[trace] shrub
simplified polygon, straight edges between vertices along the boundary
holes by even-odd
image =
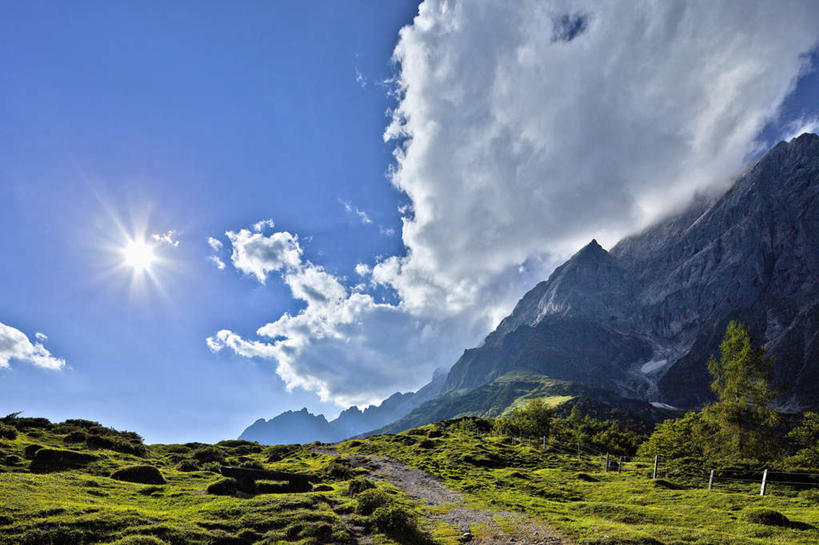
[[[765,508],[758,508],[747,511],[744,515],[746,520],[753,523],[771,526],[787,526],[790,522],[786,516],[774,510]]]
[[[95,455],[68,450],[44,448],[40,448],[35,454],[30,465],[31,472],[41,472],[56,471],[79,468],[98,459]]]
[[[356,512],[363,515],[370,515],[378,508],[386,505],[391,501],[388,495],[382,491],[377,489],[371,489],[361,492],[357,497],[357,501]]]
[[[283,459],[288,457],[300,448],[298,445],[275,445],[270,447],[266,450],[267,456],[267,462],[272,463],[280,461]]]
[[[166,481],[160,471],[155,467],[147,465],[140,465],[121,469],[112,473],[111,478],[122,481],[145,484],[165,484]]]
[[[377,509],[372,513],[372,518],[377,528],[387,535],[394,536],[408,537],[418,533],[415,523],[414,517],[404,509],[395,504],[391,504]]]
[[[376,488],[375,484],[371,481],[363,477],[356,477],[350,481],[348,487],[347,491],[347,495],[351,496],[355,496],[364,491],[367,490]]]
[[[6,424],[0,423],[0,438],[12,440],[16,439],[17,435],[17,431],[15,427]]]
[[[19,431],[25,431],[33,429],[50,429],[52,426],[51,422],[46,418],[34,417],[16,417],[12,415],[3,418],[4,423],[11,425]]]
[[[242,455],[262,452],[265,448],[258,443],[244,440],[224,440],[217,443],[218,446],[231,449],[236,454]]]
[[[105,449],[138,456],[145,456],[147,453],[147,449],[141,442],[137,442],[132,438],[125,437],[120,434],[108,434],[104,435],[96,434],[92,434],[87,437],[86,442],[87,446],[92,449]]]
[[[225,457],[222,451],[216,447],[208,446],[206,447],[199,448],[192,452],[192,457],[201,462],[212,462],[225,463]]]
[[[332,479],[343,480],[351,479],[354,475],[353,469],[349,461],[344,459],[340,459],[336,458],[330,462],[325,469],[326,475]]]
[[[85,442],[87,438],[86,434],[80,431],[75,431],[68,434],[63,440],[66,443],[81,443]]]
[[[232,495],[236,493],[238,484],[236,480],[232,478],[223,478],[207,487],[207,493],[215,495]]]
[[[424,439],[418,444],[419,448],[427,449],[432,448],[436,445],[436,441],[429,439]]]
[[[193,462],[189,460],[184,460],[177,465],[176,469],[183,472],[191,472],[199,470],[199,466]]]

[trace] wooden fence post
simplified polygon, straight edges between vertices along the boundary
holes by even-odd
[[[655,455],[654,461],[653,474],[652,478],[653,480],[656,479],[657,475],[658,463],[658,455]]]
[[[609,454],[608,452],[606,453],[605,462],[604,471],[607,472],[609,468]]]
[[[618,473],[621,473],[622,471],[623,457],[621,456],[619,457],[618,466]]]
[[[714,476],[714,472],[713,468],[710,472],[708,486],[708,487],[709,492],[712,488]]]
[[[768,469],[765,469],[763,473],[762,481],[761,485],[760,496],[764,496],[766,491],[767,479]]]

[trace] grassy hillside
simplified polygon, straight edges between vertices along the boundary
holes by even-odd
[[[0,543],[49,544],[119,543],[135,545],[297,543],[457,543],[462,531],[435,517],[448,507],[428,507],[390,484],[369,476],[365,460],[384,454],[440,477],[445,485],[463,493],[468,504],[474,508],[523,512],[581,543],[636,544],[806,544],[819,542],[819,489],[799,490],[782,485],[771,486],[768,496],[760,497],[756,483],[739,483],[707,491],[699,475],[663,466],[663,480],[652,481],[647,463],[631,463],[623,473],[604,472],[601,459],[586,455],[581,461],[557,445],[548,448],[490,434],[491,422],[467,419],[431,425],[395,435],[385,435],[328,446],[262,446],[242,441],[227,441],[214,445],[142,445],[136,434],[121,433],[79,420],[60,424],[18,419],[15,438],[5,426],[0,448]],[[257,494],[243,497],[207,493],[231,488],[217,472],[221,463],[308,473],[313,490],[291,493],[283,483],[260,483]],[[136,466],[150,466],[160,470],[159,478],[148,469],[130,472],[144,483],[123,481],[119,470]],[[478,540],[485,529],[473,528]],[[771,510],[786,518],[774,516],[761,509]]]
[[[394,433],[435,422],[469,416],[493,418],[501,415],[531,399],[546,398],[551,405],[564,407],[557,413],[568,413],[575,403],[583,403],[585,412],[590,414],[615,411],[620,419],[639,419],[654,423],[667,417],[670,413],[653,407],[647,402],[622,398],[607,390],[593,388],[570,382],[554,379],[533,371],[518,370],[506,374],[472,390],[447,392],[427,402],[395,422],[374,433]]]

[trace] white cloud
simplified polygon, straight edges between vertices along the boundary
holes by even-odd
[[[782,139],[788,141],[805,133],[819,133],[819,117],[801,117],[789,123],[786,127],[785,134]]]
[[[368,81],[366,77],[360,71],[356,66],[354,66],[355,74],[355,80],[358,85],[363,89],[366,88]]]
[[[372,270],[370,266],[366,264],[362,263],[358,263],[355,267],[355,272],[360,276],[366,276],[370,274]]]
[[[285,313],[257,330],[258,341],[224,329],[207,340],[213,350],[228,348],[243,356],[273,359],[288,387],[304,387],[340,404],[366,402],[419,385],[438,366],[451,364],[465,347],[476,344],[510,309],[521,294],[548,275],[554,265],[594,237],[606,245],[687,203],[697,191],[717,191],[742,166],[764,124],[774,116],[806,63],[805,53],[817,44],[818,2],[606,2],[579,0],[497,2],[428,0],[421,5],[413,24],[402,29],[395,53],[398,103],[384,138],[396,143],[392,183],[406,195],[401,233],[406,255],[382,258],[366,272],[370,282],[396,292],[397,303],[379,302],[360,285],[348,288],[341,279],[305,259],[296,235],[281,231],[265,237],[256,229],[229,233],[233,267],[264,282],[270,272],[277,271],[304,306],[296,315]],[[351,203],[342,201],[348,213],[360,213]]]
[[[161,244],[166,244],[172,247],[179,247],[180,241],[176,237],[176,230],[170,230],[166,232],[161,234],[152,234],[153,241],[154,240]]]
[[[11,360],[28,363],[40,367],[54,370],[58,370],[64,367],[66,363],[64,359],[55,357],[39,342],[32,343],[24,333],[13,327],[0,323],[0,368],[8,368]],[[46,336],[41,333],[36,333],[35,337],[40,341],[46,340]]]
[[[219,240],[213,237],[209,237],[208,240],[208,245],[215,251],[220,251],[223,247],[223,243]]]
[[[267,218],[269,219],[264,219],[257,222],[252,226],[253,230],[257,232],[262,232],[266,228],[274,229],[275,225],[274,220]]]
[[[35,337],[38,341],[43,342],[47,340],[48,339],[47,335],[44,334],[40,332],[35,332]]]
[[[698,191],[716,190],[740,168],[765,122],[772,118],[791,89],[819,35],[819,2],[613,2],[583,1],[452,2],[432,0],[423,3],[412,25],[402,29],[395,53],[399,102],[384,138],[396,140],[396,163],[391,180],[413,202],[401,232],[408,256],[390,258],[375,267],[374,278],[397,289],[406,306],[418,313],[460,312],[472,307],[506,311],[532,279],[516,272],[521,264],[539,276],[594,236],[606,246],[686,202]]]
[[[421,321],[398,305],[379,303],[359,285],[348,289],[340,279],[320,266],[303,259],[297,236],[287,232],[275,232],[266,238],[243,229],[238,234],[227,232],[234,254],[244,256],[232,261],[234,268],[263,280],[267,271],[280,271],[293,297],[306,305],[296,314],[285,313],[277,319],[258,328],[256,334],[261,340],[250,339],[224,328],[205,340],[214,353],[226,348],[243,357],[275,360],[277,372],[289,388],[299,387],[313,391],[326,400],[332,400],[342,406],[371,404],[379,401],[399,388],[417,388],[427,381],[435,368],[455,357],[467,339],[458,323],[459,317]],[[293,247],[270,252],[265,241],[264,252],[255,252],[253,259],[246,257],[249,245],[260,244],[259,236],[266,241],[293,241]],[[363,263],[356,267],[357,272],[366,274],[369,268]],[[289,254],[290,262],[282,255]]]
[[[226,266],[222,259],[218,256],[212,255],[214,256],[209,256],[208,259],[213,262],[216,266],[218,270],[224,270]]]
[[[268,273],[300,266],[302,250],[296,236],[286,232],[275,232],[267,237],[259,232],[252,232],[245,228],[237,232],[227,231],[226,234],[232,246],[231,260],[234,267],[246,274],[255,276],[260,283],[265,283]],[[254,230],[259,231],[255,226],[267,224],[268,220],[254,225]]]
[[[359,208],[355,207],[349,202],[340,200],[340,202],[348,213],[356,215],[358,217],[362,224],[371,224],[372,220],[365,211],[360,210]]]

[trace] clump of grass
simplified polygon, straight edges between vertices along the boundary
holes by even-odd
[[[207,446],[198,448],[192,452],[192,457],[200,462],[212,462],[225,463],[225,458],[224,453],[218,448],[210,446]]]
[[[329,478],[337,480],[347,480],[353,478],[355,475],[353,468],[349,461],[344,459],[336,458],[329,463],[325,469],[325,475]]]
[[[370,515],[378,508],[386,505],[390,502],[390,498],[383,490],[374,489],[362,491],[357,497],[356,510],[357,514],[366,515]]]
[[[371,481],[363,477],[356,477],[349,482],[346,494],[350,496],[355,496],[366,490],[372,489],[376,488],[375,484]]]

